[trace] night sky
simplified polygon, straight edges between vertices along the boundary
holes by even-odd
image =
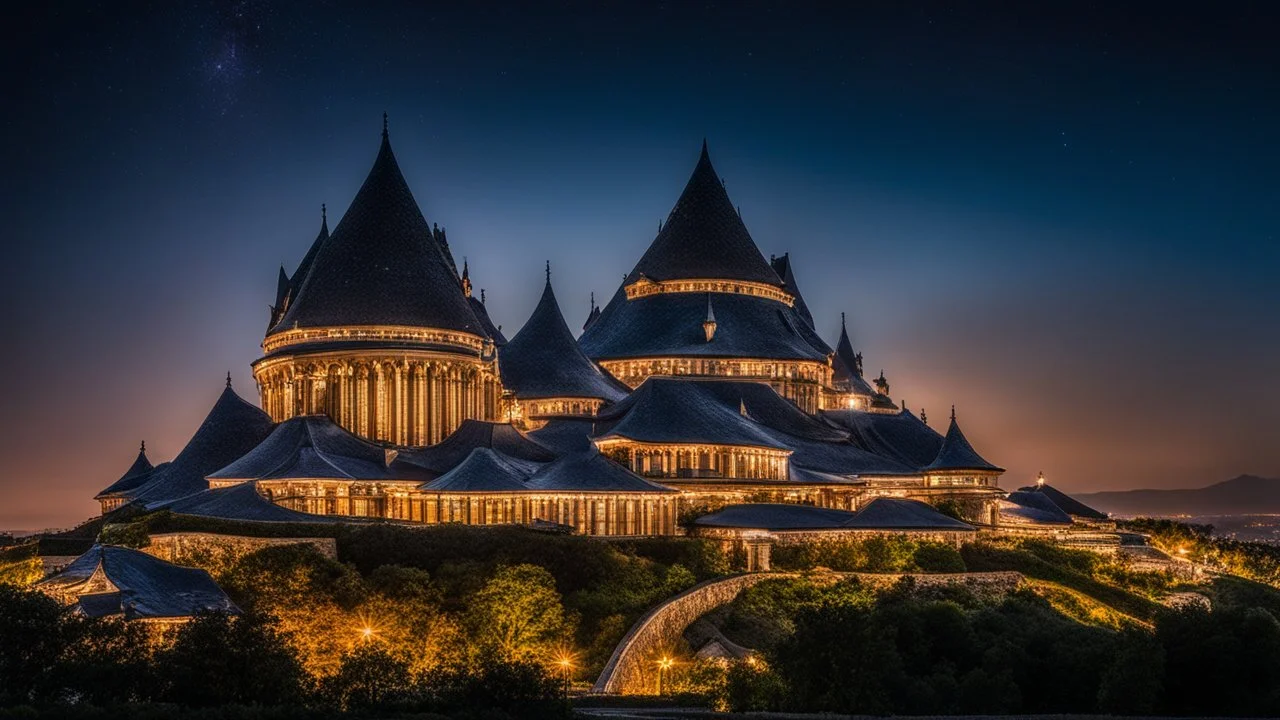
[[[97,512],[91,496],[121,475],[144,438],[153,463],[175,456],[221,391],[227,369],[242,396],[257,401],[248,364],[259,355],[280,264],[291,273],[318,230],[323,202],[335,226],[375,157],[385,110],[397,158],[428,220],[440,223],[509,337],[538,301],[546,259],[570,327],[581,328],[592,291],[605,300],[642,254],[683,187],[706,136],[716,167],[764,255],[789,251],[820,332],[834,345],[842,310],[871,376],[884,369],[893,395],[943,429],[952,402],[970,439],[989,459],[1010,469],[1001,484],[1017,488],[1041,470],[1064,490],[1200,486],[1245,472],[1280,477],[1280,178],[1280,58],[1267,5],[1200,4],[1196,15],[1170,2],[1127,10],[1076,2],[1003,11],[894,3],[839,13],[795,3],[579,3],[503,10],[498,3],[204,2],[143,4],[56,2],[5,19],[4,248],[0,529],[68,526]]]

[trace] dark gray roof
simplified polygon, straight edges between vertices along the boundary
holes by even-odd
[[[747,504],[727,506],[716,512],[697,519],[694,523],[699,526],[775,530],[846,529],[972,531],[972,526],[938,512],[925,503],[909,499],[878,497],[856,512],[791,504]]]
[[[1097,520],[1107,520],[1109,516],[1073,498],[1050,485],[1046,483],[1022,488],[1019,491],[1041,494],[1047,496],[1056,506],[1069,515]]]
[[[481,447],[490,448],[510,457],[538,462],[547,462],[555,459],[555,453],[531,439],[509,423],[498,423],[467,419],[451,435],[435,445],[428,447],[401,451],[392,466],[394,471],[400,463],[408,463],[427,470],[436,475],[442,475],[462,463],[475,448]]]
[[[794,309],[778,301],[742,294],[716,293],[713,300],[717,327],[712,341],[706,340],[702,324],[707,314],[707,297],[701,293],[662,293],[629,300],[620,288],[596,321],[585,330],[578,342],[587,356],[597,360],[660,356],[789,359],[824,361],[830,350]]]
[[[761,254],[729,198],[720,178],[713,167],[704,141],[700,157],[691,177],[653,242],[627,278],[630,283],[643,275],[654,280],[700,278],[733,279],[757,282],[780,286],[781,280]]]
[[[405,479],[388,471],[385,449],[352,434],[324,415],[310,415],[292,418],[276,426],[269,436],[243,457],[209,475],[212,480],[316,479],[382,480]]]
[[[473,312],[483,328],[485,334],[493,341],[496,346],[501,347],[507,343],[507,339],[489,317],[485,303],[474,296],[468,297],[468,301]]]
[[[777,436],[740,413],[738,404],[728,408],[718,396],[696,381],[656,377],[650,377],[628,397],[600,415],[597,430],[600,438],[621,437],[641,442],[664,443],[699,443],[789,449]]]
[[[50,593],[63,596],[79,596],[76,609],[85,615],[99,617],[123,614],[126,619],[141,618],[180,618],[192,616],[202,611],[240,612],[205,570],[174,565],[137,550],[109,545],[94,545],[89,551],[79,557],[60,572],[38,583],[36,587]],[[115,587],[114,591],[79,595],[90,588],[84,585],[100,571],[102,576]]]
[[[934,461],[922,469],[926,471],[937,470],[973,470],[1003,472],[1003,468],[993,465],[981,457],[965,437],[960,429],[953,410],[950,425],[938,454]]]
[[[859,368],[859,362],[853,349],[846,327],[843,312],[841,318],[841,330],[832,362],[833,370],[833,382],[849,387],[856,394],[873,396],[877,394],[865,380]]]
[[[121,494],[138,487],[147,481],[154,468],[146,456],[145,451],[145,444],[143,444],[131,466],[127,469],[121,477],[98,494],[95,499]]]
[[[620,436],[643,442],[668,443],[691,443],[702,442],[729,445],[746,445],[792,450],[789,462],[795,481],[825,482],[865,475],[915,475],[916,467],[868,451],[850,442],[848,433],[805,414],[765,383],[746,381],[651,377],[626,399],[600,413],[595,427],[599,437]]]
[[[771,257],[771,266],[782,280],[784,289],[793,295],[795,300],[794,305],[797,314],[806,321],[810,328],[814,328],[814,322],[810,311],[802,296],[795,277],[793,267],[788,253],[784,253],[781,257]]]
[[[1032,492],[1028,489],[1023,489],[1009,494],[1000,504],[1000,515],[1005,516],[1011,516],[1027,522],[1042,524],[1061,524],[1068,525],[1072,523],[1071,517],[1060,508],[1045,494]]]
[[[852,528],[881,529],[933,529],[940,530],[973,531],[974,527],[964,522],[941,513],[928,504],[920,501],[901,498],[879,497],[872,500],[857,512],[855,516],[846,526]]]
[[[558,455],[587,449],[591,444],[590,438],[594,431],[594,420],[568,417],[551,418],[543,427],[528,433],[529,437]]]
[[[678,491],[645,479],[605,457],[592,445],[587,449],[579,452],[567,454],[543,467],[531,476],[526,483],[529,489],[537,491],[588,492],[651,492],[674,493]]]
[[[855,513],[849,511],[804,505],[759,503],[727,506],[713,513],[697,518],[694,525],[705,527],[776,530],[839,529],[854,518]]]
[[[449,329],[484,335],[484,331],[462,291],[456,271],[452,268],[440,243],[435,239],[399,168],[384,129],[380,150],[369,175],[330,237],[321,244],[294,300],[275,330],[308,327],[360,325],[400,325]]]
[[[268,334],[279,324],[290,306],[297,297],[320,249],[329,236],[329,231],[327,225],[327,214],[322,207],[322,225],[316,237],[296,269],[292,277],[287,276],[281,266],[278,282],[276,305],[272,308],[272,321]]]
[[[266,413],[238,397],[228,384],[203,422],[184,448],[171,462],[152,473],[145,483],[127,494],[131,499],[147,507],[195,494],[208,488],[206,477],[248,453],[270,434],[274,424]]]
[[[850,410],[822,411],[822,417],[842,428],[850,430],[852,442],[861,448],[879,456],[890,458],[916,469],[924,467],[937,458],[944,438],[908,411],[890,414]]]
[[[159,505],[154,509],[167,510],[176,514],[236,520],[268,522],[340,522],[340,518],[299,512],[274,504],[259,493],[254,482],[247,481],[233,486],[205,490],[199,493]]]
[[[612,403],[626,396],[627,388],[602,370],[584,354],[564,320],[552,289],[549,274],[540,300],[529,319],[517,334],[500,350],[499,361],[503,387],[522,399],[561,397],[599,398]]]
[[[523,491],[528,489],[524,482],[542,465],[535,462],[508,457],[488,448],[475,448],[462,463],[438,478],[422,486],[422,490],[432,492],[490,492]]]

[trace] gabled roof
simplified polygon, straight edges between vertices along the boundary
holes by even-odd
[[[702,325],[707,315],[707,299],[703,293],[661,293],[629,301],[621,287],[595,321],[584,332],[578,342],[586,355],[596,360],[662,356],[786,359],[825,361],[830,349],[825,343],[792,308],[773,300],[735,293],[717,293],[714,297],[714,310],[717,326],[713,340],[707,342]]]
[[[781,286],[781,280],[759,251],[734,207],[712,164],[704,141],[700,157],[691,177],[653,242],[627,278],[628,284],[643,276],[660,281],[676,279],[735,279]]]
[[[846,385],[855,393],[861,395],[876,396],[877,392],[867,383],[859,369],[859,361],[852,347],[846,326],[844,313],[841,313],[841,330],[832,362],[833,370],[833,382]]]
[[[392,466],[394,470],[400,463],[408,463],[441,476],[461,463],[477,447],[490,448],[510,457],[538,462],[547,462],[555,458],[555,454],[527,436],[509,423],[498,423],[467,419],[449,436],[435,446],[401,451]]]
[[[916,469],[929,465],[937,458],[944,438],[908,411],[893,414],[848,410],[822,411],[821,416],[839,427],[851,430],[851,441],[859,447],[880,456],[890,458]]]
[[[1097,520],[1108,520],[1109,516],[1075,499],[1046,483],[1042,483],[1028,487],[1020,488],[1020,492],[1038,493],[1048,497],[1056,506],[1069,515]]]
[[[267,438],[241,458],[209,475],[209,479],[228,480],[305,479],[380,480],[400,479],[387,469],[386,452],[382,447],[351,434],[324,415],[309,415],[292,418],[276,426]]]
[[[941,513],[926,503],[920,501],[901,498],[879,497],[872,500],[857,512],[852,520],[844,525],[850,528],[883,529],[933,529],[942,530],[973,531],[974,527],[964,522]]]
[[[509,457],[488,448],[475,448],[463,462],[445,474],[421,487],[422,491],[447,493],[456,492],[496,492],[529,490],[525,482],[542,464]]]
[[[645,492],[676,493],[673,489],[647,480],[603,456],[593,446],[583,451],[568,454],[546,465],[531,476],[526,483],[530,490],[540,491],[585,492]]]
[[[299,290],[276,329],[285,330],[300,327],[371,325],[398,325],[447,329],[484,335],[440,243],[435,239],[398,166],[384,128],[380,150],[366,180],[330,237],[321,244]]]
[[[971,470],[1003,472],[1003,468],[993,465],[980,456],[965,437],[958,424],[953,407],[950,425],[937,456],[933,461],[922,469],[926,471],[941,470]]]
[[[1008,517],[1011,521],[1035,524],[1049,524],[1068,525],[1073,522],[1071,517],[1054,503],[1047,495],[1025,488],[1010,494],[1001,501],[999,511],[1002,518]]]
[[[96,495],[94,499],[98,499],[121,494],[138,487],[145,483],[151,473],[155,469],[148,459],[145,452],[145,444],[143,442],[133,463],[120,478]]]
[[[239,613],[238,609],[205,570],[174,565],[135,549],[97,544],[56,574],[37,583],[35,587],[65,602],[75,599],[76,611],[91,617],[122,615],[127,619],[142,618],[184,618],[205,611]]]
[[[147,507],[188,496],[208,488],[206,477],[248,453],[270,434],[273,424],[269,416],[261,410],[240,398],[232,389],[229,382],[211,410],[182,451],[168,464],[153,472],[145,483],[128,494],[131,499]]]
[[[814,322],[810,311],[802,296],[795,277],[792,264],[789,257],[789,253],[785,253],[781,256],[771,257],[770,264],[781,279],[785,290],[794,296],[794,307],[798,315],[807,323],[810,328],[814,328]]]
[[[353,518],[342,518],[335,516],[316,515],[295,511],[275,504],[261,495],[252,480],[232,486],[205,490],[199,493],[158,505],[153,509],[166,510],[176,514],[236,520],[264,522],[304,522],[308,523],[351,522]]]
[[[627,398],[600,414],[597,426],[599,439],[618,437],[647,443],[695,443],[789,449],[775,434],[740,413],[737,402],[730,408],[698,381],[656,377],[649,377]]]
[[[499,352],[499,365],[504,388],[513,392],[518,399],[562,397],[598,398],[610,402],[619,400],[626,395],[626,388],[598,367],[582,351],[563,318],[552,288],[549,269],[541,298],[532,315],[521,329]]]

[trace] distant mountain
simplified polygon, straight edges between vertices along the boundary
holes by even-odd
[[[1216,515],[1280,513],[1280,479],[1271,479],[1248,475],[1241,476],[1199,489],[1108,491],[1073,495],[1079,500],[1101,511],[1121,515]]]

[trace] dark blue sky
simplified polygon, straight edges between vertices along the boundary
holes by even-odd
[[[1003,484],[1014,488],[1041,470],[1065,489],[1197,486],[1245,472],[1280,476],[1280,289],[1280,141],[1280,63],[1265,3],[1204,6],[1194,13],[1163,3],[1142,8],[1030,3],[1017,11],[894,2],[842,12],[797,3],[476,4],[250,3],[53,4],[7,23],[2,203],[7,222],[3,432],[0,436],[0,528],[69,524],[94,512],[90,497],[124,470],[143,437],[155,461],[172,458],[211,405],[229,368],[242,395],[256,397],[248,365],[257,356],[280,263],[291,272],[318,229],[320,202],[338,219],[374,160],[383,110],[390,112],[393,147],[428,220],[441,223],[509,336],[524,322],[537,300],[546,259],[571,327],[582,325],[591,291],[605,299],[642,253],[683,186],[705,135],[717,168],[764,254],[790,252],[819,329],[833,342],[842,310],[872,374],[884,368],[894,395],[941,426],[953,401],[971,440],[1010,471]]]

